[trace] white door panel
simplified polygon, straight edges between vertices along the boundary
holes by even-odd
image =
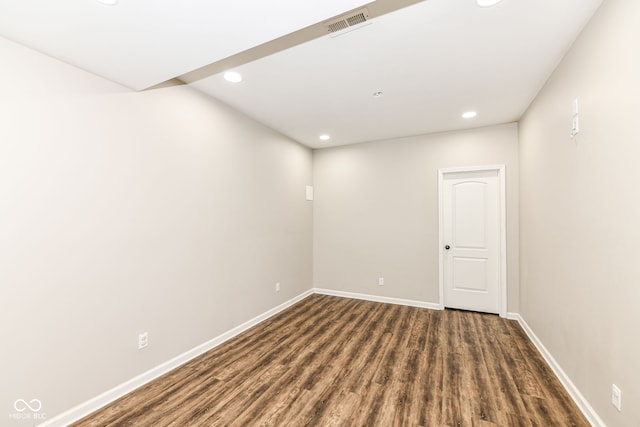
[[[454,192],[451,196],[453,221],[451,233],[453,233],[452,239],[456,247],[477,248],[482,248],[486,247],[486,241],[485,228],[486,220],[485,216],[487,183],[474,181],[463,181],[461,182],[452,182],[449,191]]]
[[[480,292],[488,292],[487,267],[487,259],[458,257],[452,257],[453,261],[452,272],[453,272],[452,281],[452,286],[454,290],[462,290]]]
[[[477,171],[445,173],[441,174],[441,234],[443,243],[442,262],[443,297],[445,307],[464,309],[493,313],[501,313],[501,216],[500,178],[498,169]]]

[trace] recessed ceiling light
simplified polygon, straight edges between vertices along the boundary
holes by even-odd
[[[330,139],[330,135],[326,134],[323,134],[319,136],[319,139],[323,141],[326,141]]]
[[[469,119],[473,118],[477,116],[477,112],[473,111],[469,111],[462,114],[462,118]]]
[[[224,77],[225,80],[232,83],[237,83],[242,81],[242,77],[239,72],[231,71],[227,71],[229,72],[225,72]]]
[[[502,0],[476,0],[477,5],[480,7],[489,7],[493,6],[501,1]]]
[[[118,0],[96,0],[100,3],[104,5],[112,6],[117,4],[118,2]]]

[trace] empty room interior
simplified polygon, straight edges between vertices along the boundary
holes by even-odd
[[[640,129],[640,3],[636,0],[351,0],[192,2],[109,0],[0,0],[0,426],[178,425],[475,426],[640,426],[640,218]]]

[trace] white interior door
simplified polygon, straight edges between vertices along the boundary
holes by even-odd
[[[440,179],[441,203],[441,284],[443,288],[443,307],[457,308],[505,315],[506,308],[502,307],[502,294],[504,285],[502,281],[503,252],[502,247],[503,220],[502,175],[502,169],[494,169],[446,172],[441,171]]]

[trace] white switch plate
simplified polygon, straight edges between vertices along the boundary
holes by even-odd
[[[612,386],[612,404],[619,410],[617,411],[621,411],[621,406],[622,392],[619,387],[617,387],[614,383]]]
[[[281,291],[280,290],[280,282],[277,282],[275,286],[276,293],[277,292]]]
[[[308,185],[306,187],[306,200],[309,201],[313,201],[314,197],[314,190],[312,186]]]
[[[579,111],[578,100],[579,99],[575,98],[572,105],[572,125],[571,134],[570,134],[572,138],[576,136],[580,131],[579,124]]]
[[[384,284],[384,277],[379,277],[378,284],[379,286],[383,286]]]
[[[138,348],[139,350],[144,348],[148,346],[148,334],[147,332],[143,332],[138,335]]]

